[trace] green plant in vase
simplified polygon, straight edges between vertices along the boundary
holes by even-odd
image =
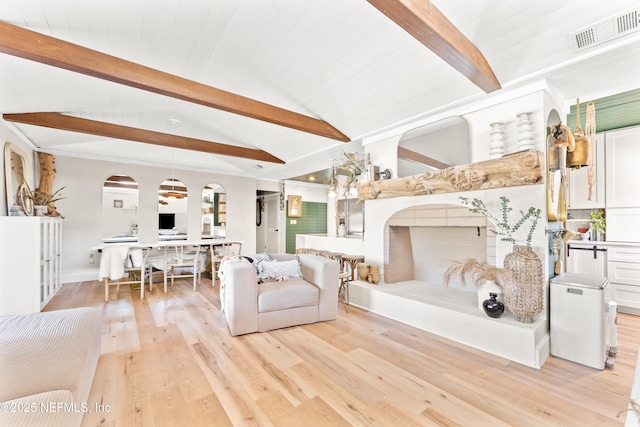
[[[359,159],[357,153],[344,152],[343,154],[344,158],[342,162],[338,167],[341,170],[347,172],[345,183],[344,181],[343,188],[347,197],[353,185],[354,188],[357,182],[357,177],[362,174],[365,170],[364,159]]]
[[[460,197],[463,205],[470,206],[469,211],[482,214],[495,225],[495,229],[490,230],[499,237],[501,241],[517,244],[513,234],[518,231],[527,221],[531,221],[528,233],[525,242],[527,246],[531,246],[532,237],[538,222],[541,216],[541,209],[530,207],[526,212],[520,211],[520,218],[511,226],[509,222],[509,213],[514,209],[509,206],[510,200],[504,196],[500,196],[500,215],[499,217],[488,210],[484,202],[478,198],[471,199],[464,197]]]
[[[504,303],[512,313],[516,321],[527,323],[532,323],[538,314],[542,312],[544,308],[543,290],[544,284],[542,263],[540,259],[531,247],[532,238],[542,211],[531,206],[527,211],[520,211],[520,217],[512,225],[509,220],[509,214],[513,210],[509,205],[509,198],[502,196],[500,200],[500,214],[490,212],[482,200],[461,197],[462,203],[470,207],[471,212],[482,214],[494,224],[495,229],[491,231],[503,241],[514,244],[513,251],[505,256],[504,263],[504,270],[509,271],[503,287],[504,293]],[[525,241],[526,245],[518,245],[513,235],[527,223],[530,222],[528,233]]]
[[[601,236],[596,240],[603,240],[602,238],[606,231],[606,224],[605,213],[603,210],[599,210],[590,213],[590,218],[592,226]]]
[[[65,198],[57,196],[65,187],[63,187],[52,193],[43,192],[37,189],[30,194],[32,194],[31,198],[33,201],[34,205],[38,205],[42,206],[50,204]]]
[[[28,197],[33,203],[34,208],[37,216],[43,216],[47,214],[47,211],[52,212],[49,208],[53,209],[54,214],[63,217],[55,211],[55,207],[52,204],[64,198],[59,196],[62,190],[67,187],[63,187],[52,193],[45,192],[38,189],[28,192]]]

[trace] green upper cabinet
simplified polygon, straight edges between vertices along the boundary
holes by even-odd
[[[598,133],[631,126],[640,125],[640,89],[630,91],[594,100],[580,100],[580,123],[583,130],[585,129],[586,119],[587,103],[591,101],[595,102],[595,110],[596,132]],[[567,125],[571,130],[575,130],[576,122],[576,106],[575,104],[570,108],[570,113],[567,118]]]

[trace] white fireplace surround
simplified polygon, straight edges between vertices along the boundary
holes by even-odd
[[[509,313],[498,319],[490,318],[478,310],[474,284],[469,283],[466,287],[453,281],[448,288],[444,288],[441,276],[452,260],[471,257],[502,267],[504,258],[512,249],[512,243],[502,242],[488,231],[493,225],[480,215],[472,213],[461,203],[460,196],[482,199],[491,211],[499,213],[499,197],[504,196],[510,199],[511,218],[519,218],[519,212],[528,210],[535,201],[545,200],[545,185],[526,186],[468,192],[372,200],[365,201],[365,263],[380,265],[382,280],[378,286],[356,280],[350,284],[351,304],[534,368],[540,368],[550,353],[547,314],[546,310],[531,324],[517,323]],[[543,216],[538,223],[532,239],[532,247],[543,262],[544,277],[548,277],[547,240],[545,230],[547,223]],[[515,239],[524,242],[528,230],[527,226]],[[544,294],[548,296],[548,282]]]
[[[411,207],[395,213],[387,222],[386,232],[384,282],[388,284],[413,280],[444,286],[443,275],[447,268],[451,265],[451,261],[472,258],[495,265],[495,235],[487,236],[488,225],[484,216],[470,212],[466,207],[436,204],[426,204]],[[453,276],[448,287],[475,291],[475,286],[470,280],[465,281]],[[412,225],[407,225],[407,218],[412,218]]]
[[[466,192],[394,198],[377,200],[366,200],[365,205],[365,263],[379,265],[384,279],[383,283],[394,283],[396,277],[402,277],[402,272],[390,262],[388,246],[396,243],[396,236],[390,235],[402,227],[414,228],[419,227],[460,227],[471,231],[470,239],[475,237],[475,231],[479,226],[486,239],[486,262],[501,267],[505,256],[512,251],[512,244],[495,238],[493,234],[485,231],[493,225],[480,215],[472,213],[461,203],[460,196],[471,199],[476,198],[483,200],[490,210],[499,215],[499,197],[504,196],[510,200],[509,205],[512,209],[510,217],[518,219],[520,211],[527,211],[532,205],[537,208],[545,208],[534,202],[546,199],[545,186],[541,184]],[[546,250],[547,244],[545,229],[547,222],[543,215],[538,223],[531,242],[532,247],[543,262],[544,270],[544,277],[548,277],[548,266]],[[517,241],[524,243],[528,229],[524,227],[515,236]]]

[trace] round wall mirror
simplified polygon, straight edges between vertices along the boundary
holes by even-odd
[[[187,214],[188,210],[187,199],[187,187],[180,181],[172,178],[162,182],[158,191],[158,240],[186,240],[187,236]]]
[[[138,214],[139,192],[137,182],[128,175],[115,174],[106,179],[103,186],[102,225],[102,238],[103,242],[136,242],[138,229]]]
[[[224,188],[220,185],[215,183],[211,183],[204,186],[202,193],[202,204],[201,233],[203,238],[225,238],[226,218],[226,194]]]

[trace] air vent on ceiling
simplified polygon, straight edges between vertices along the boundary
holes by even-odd
[[[640,28],[640,9],[634,9],[634,10],[618,15],[594,24],[577,32],[571,34],[575,48],[579,50],[595,46],[622,36],[638,31]]]

